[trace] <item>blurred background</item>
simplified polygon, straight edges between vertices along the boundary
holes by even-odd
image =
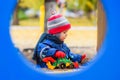
[[[13,43],[15,47],[19,49],[22,53],[22,54],[26,56],[26,58],[33,62],[32,60],[32,56],[34,48],[39,38],[42,33],[47,31],[46,21],[50,15],[50,9],[57,10],[57,12],[62,14],[63,15],[68,19],[72,26],[71,30],[68,32],[68,36],[65,42],[70,48],[74,53],[81,54],[85,53],[87,54],[89,58],[93,58],[96,54],[97,40],[97,11],[98,13],[97,6],[97,0],[18,0],[18,2],[15,7],[14,13],[11,17],[11,25],[10,32]]]

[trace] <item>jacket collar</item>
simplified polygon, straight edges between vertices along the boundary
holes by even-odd
[[[47,39],[57,44],[62,44],[64,42],[62,41],[57,37],[50,34],[47,36]]]

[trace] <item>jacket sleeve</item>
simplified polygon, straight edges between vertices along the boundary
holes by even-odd
[[[74,62],[78,61],[76,62],[80,62],[81,58],[81,55],[79,54],[75,54],[71,52],[69,52],[69,56],[72,61]]]
[[[68,48],[66,44],[64,44],[67,49],[68,53],[68,57],[74,62],[77,62],[75,61],[80,62],[82,56],[79,54],[72,53],[69,48]]]
[[[41,43],[38,45],[37,52],[38,56],[42,59],[42,58],[52,56],[54,56],[55,52],[56,54],[57,49],[53,48],[52,48],[49,46],[45,44]]]

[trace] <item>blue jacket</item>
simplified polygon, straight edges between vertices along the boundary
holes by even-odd
[[[50,35],[49,36],[49,37],[42,42],[40,44],[39,42],[36,50],[36,53],[34,53],[33,58],[35,61],[36,59],[37,64],[41,66],[39,67],[43,67],[41,68],[46,67],[47,67],[45,63],[43,62],[42,61],[43,58],[51,56],[51,57],[55,58],[54,55],[56,52],[56,51],[60,50],[58,51],[62,51],[66,54],[66,58],[70,59],[71,61],[76,62],[76,61],[80,62],[81,58],[81,55],[77,54],[73,54],[70,50],[66,45],[65,43],[60,41],[57,37]]]

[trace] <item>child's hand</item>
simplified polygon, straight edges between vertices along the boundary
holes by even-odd
[[[81,60],[85,59],[87,57],[85,53],[83,55],[82,53],[82,57]]]
[[[83,64],[87,62],[88,62],[89,58],[87,58],[86,54],[83,54],[81,60],[81,62],[79,63]]]
[[[55,57],[58,58],[63,58],[67,55],[65,53],[61,51],[57,51],[55,54]]]

